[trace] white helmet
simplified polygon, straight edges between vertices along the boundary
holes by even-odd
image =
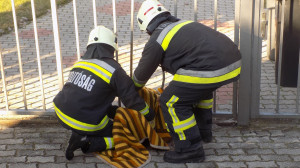
[[[90,33],[89,38],[87,45],[88,47],[90,44],[99,43],[104,43],[109,45],[113,47],[117,50],[118,50],[117,41],[117,39],[114,33],[109,29],[103,26],[97,26],[97,27],[93,29]]]
[[[156,0],[145,0],[142,4],[138,12],[137,17],[137,21],[140,28],[140,30],[145,31],[147,27],[153,18],[158,15],[165,12],[169,12],[168,11],[161,3]]]

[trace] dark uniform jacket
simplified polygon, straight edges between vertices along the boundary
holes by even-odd
[[[86,54],[75,64],[70,72],[69,77],[63,88],[53,100],[56,113],[63,126],[69,129],[75,130],[78,132],[83,132],[86,134],[98,134],[107,127],[111,126],[112,124],[107,115],[112,104],[116,96],[120,98],[123,104],[128,108],[134,109],[142,113],[149,120],[153,119],[153,111],[148,111],[150,110],[148,106],[135,90],[134,84],[121,67],[113,58],[114,49],[106,44],[93,44],[88,47]]]
[[[174,75],[173,84],[179,86],[193,88],[215,88],[231,82],[239,78],[241,67],[241,56],[237,46],[226,36],[200,23],[180,20],[176,22],[172,22],[166,21],[160,24],[153,32],[149,40],[146,44],[143,51],[142,56],[138,65],[134,72],[133,79],[137,87],[143,87],[160,64],[164,70]]]

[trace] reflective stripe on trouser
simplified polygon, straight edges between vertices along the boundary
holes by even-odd
[[[216,89],[199,89],[183,87],[176,86],[176,82],[171,82],[166,88],[162,94],[160,98],[160,103],[166,124],[175,143],[175,148],[188,148],[189,146],[185,141],[190,141],[190,143],[194,142],[193,140],[200,138],[200,134],[199,129],[197,125],[197,121],[193,111],[193,105],[198,101],[206,98],[208,94],[210,94]],[[180,144],[177,147],[176,144]]]
[[[110,149],[114,148],[114,141],[112,137],[104,137],[104,138],[106,145],[106,149]]]
[[[188,104],[185,104],[185,102],[184,98],[181,98],[181,95],[173,94],[173,89],[169,85],[163,93],[160,99],[160,102],[166,124],[166,125],[175,144],[180,144],[174,147],[177,149],[182,149],[190,147],[191,143],[192,140],[200,138],[200,134],[197,125],[192,109],[192,103]]]
[[[88,138],[89,144],[90,144],[87,152],[89,153],[94,152],[99,152],[110,149],[114,148],[114,142],[113,137],[104,137],[92,136],[88,136]]]
[[[109,120],[108,116],[105,116],[100,123],[96,125],[92,124],[85,123],[77,120],[65,114],[59,109],[58,109],[54,103],[53,103],[55,111],[60,120],[67,125],[72,128],[76,130],[84,131],[88,132],[92,132],[101,130],[105,128],[109,121]]]
[[[206,131],[211,131],[212,127],[212,116],[213,98],[213,93],[209,93],[205,98],[201,100],[196,104],[195,104],[193,109],[194,113],[197,122],[198,128],[199,126],[200,133]]]
[[[177,115],[175,110],[174,105],[179,99],[177,96],[173,95],[166,104],[169,113],[172,119],[172,125],[175,133],[177,133],[179,137],[179,140],[186,140],[186,135],[185,137],[184,131],[190,128],[195,126],[196,125],[196,121],[194,115],[186,119],[182,120],[179,119]]]

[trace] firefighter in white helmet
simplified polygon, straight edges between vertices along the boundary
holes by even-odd
[[[70,72],[69,77],[63,88],[53,100],[55,111],[59,121],[63,127],[73,131],[66,151],[66,159],[71,160],[74,156],[73,152],[80,148],[84,153],[97,152],[113,148],[114,144],[112,136],[112,127],[113,125],[112,120],[118,107],[111,105],[117,95],[126,107],[139,111],[145,116],[148,121],[152,121],[154,117],[154,111],[150,109],[143,99],[139,96],[131,79],[121,67],[114,59],[114,51],[117,50],[117,42],[116,37],[112,31],[102,26],[98,26],[90,32],[86,53],[81,58],[78,62],[76,62]]]
[[[241,56],[237,46],[226,36],[204,25],[197,22],[181,20],[171,15],[169,11],[157,0],[145,0],[142,4],[137,15],[137,21],[141,31],[146,31],[151,37],[145,46],[139,63],[133,74],[133,80],[137,88],[143,87],[159,65],[166,71],[174,75],[173,79],[165,89],[160,98],[160,103],[166,124],[174,141],[175,146],[175,150],[166,152],[163,159],[167,162],[200,162],[206,159],[201,141],[208,142],[212,141],[212,115],[213,93],[217,88],[235,81],[239,78],[241,67]]]

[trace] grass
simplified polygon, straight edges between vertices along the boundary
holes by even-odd
[[[14,26],[13,17],[12,11],[11,0],[0,0],[0,36],[3,34],[9,33],[10,31],[14,30]],[[31,0],[14,0],[17,18],[18,26],[19,28],[32,21],[32,17]],[[42,16],[43,15],[47,13],[50,8],[51,10],[50,0],[34,0],[35,6],[36,17]],[[56,0],[57,6],[63,5],[73,0]]]

